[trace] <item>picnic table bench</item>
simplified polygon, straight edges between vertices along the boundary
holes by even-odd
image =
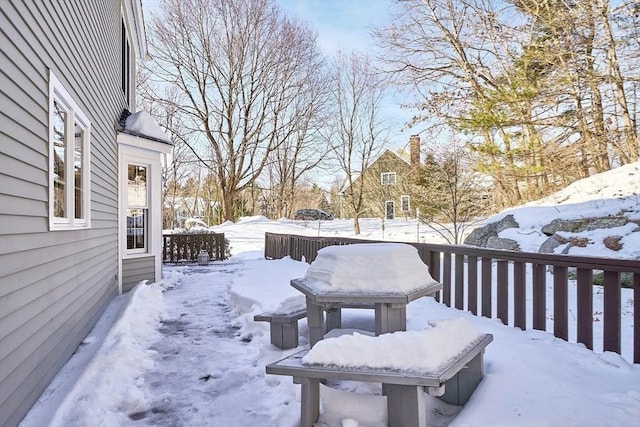
[[[318,418],[320,398],[319,383],[324,380],[346,380],[382,383],[382,392],[387,398],[388,425],[395,427],[422,427],[426,425],[426,412],[420,410],[420,394],[423,389],[430,395],[437,396],[445,402],[457,405],[465,404],[483,377],[483,359],[484,349],[493,339],[492,334],[486,334],[450,360],[436,372],[422,372],[362,367],[343,367],[319,365],[303,365],[302,360],[309,350],[304,350],[266,366],[266,373],[278,375],[292,376],[294,383],[301,383],[301,427],[312,427]]]
[[[377,290],[355,291],[327,288],[315,288],[311,282],[303,278],[290,280],[290,285],[305,295],[306,299],[310,346],[313,347],[316,343],[324,338],[325,327],[324,318],[324,311],[329,316],[333,308],[350,306],[361,307],[374,307],[375,327],[376,336],[386,333],[406,330],[406,308],[409,303],[423,297],[433,296],[442,289],[442,285],[434,280],[426,283],[412,290],[399,289],[394,291],[381,292]],[[333,325],[334,320],[327,318],[326,326]]]
[[[285,312],[281,312],[275,311],[262,313],[254,316],[254,321],[268,322],[270,325],[270,338],[271,344],[281,349],[288,349],[297,347],[299,343],[298,320],[307,317],[307,311],[306,306],[296,310]],[[338,304],[325,308],[326,314],[326,331],[341,328],[341,308],[373,309],[375,304],[363,304],[365,303],[351,304],[346,303],[344,304]]]

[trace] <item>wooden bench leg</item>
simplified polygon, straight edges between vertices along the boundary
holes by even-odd
[[[323,308],[319,305],[314,304],[308,297],[307,299],[307,320],[309,331],[310,347],[313,347],[316,343],[324,338],[324,312]]]
[[[438,398],[447,403],[457,405],[463,405],[467,403],[477,386],[481,381],[483,377],[483,350],[479,353],[464,367],[453,377],[445,383],[445,393]]]
[[[297,347],[299,342],[298,322],[295,320],[290,323],[270,322],[270,336],[272,344],[281,349],[288,349]]]
[[[339,329],[342,327],[341,320],[341,307],[336,307],[329,309],[326,313],[326,333],[333,329]]]
[[[382,384],[382,392],[387,398],[388,426],[397,427],[426,427],[426,411],[424,403],[424,393],[421,387],[415,386],[388,384]]]
[[[402,331],[406,331],[406,305],[402,304],[397,304],[375,303],[375,325],[376,335],[379,335],[390,332]]]
[[[301,418],[300,427],[313,427],[313,424],[317,421],[319,414],[319,379],[311,378],[300,378],[301,388]]]

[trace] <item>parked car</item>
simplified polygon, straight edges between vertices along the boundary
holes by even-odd
[[[300,209],[295,212],[294,217],[295,220],[333,220],[333,215],[329,213],[319,209]]]

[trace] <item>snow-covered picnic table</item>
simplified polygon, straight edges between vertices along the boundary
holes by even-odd
[[[430,395],[439,397],[445,402],[456,405],[464,405],[484,376],[483,357],[485,348],[493,339],[492,335],[479,333],[466,319],[442,321],[428,330],[392,333],[377,337],[356,335],[325,339],[310,350],[303,350],[266,366],[266,373],[291,376],[295,382],[301,384],[301,427],[314,426],[320,414],[320,382],[325,380],[377,382],[382,384],[382,394],[386,396],[388,425],[407,427],[425,427],[428,421],[423,402],[423,390]]]
[[[442,285],[432,278],[427,265],[422,262],[415,247],[408,244],[396,243],[366,243],[341,246],[333,246],[322,248],[302,279],[292,279],[290,285],[306,296],[307,316],[310,343],[312,347],[325,336],[324,312],[333,313],[330,327],[340,328],[340,308],[350,306],[367,308],[374,307],[375,313],[375,335],[406,330],[406,305],[419,298],[433,295],[442,289]]]

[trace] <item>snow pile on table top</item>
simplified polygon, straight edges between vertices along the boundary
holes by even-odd
[[[407,331],[391,333],[373,337],[356,333],[322,340],[317,343],[302,360],[303,364],[318,365],[329,365],[343,367],[364,367],[434,373],[438,372],[441,367],[483,336],[470,321],[464,318],[436,321],[433,327],[428,329]]]
[[[410,291],[435,282],[429,273],[428,266],[422,262],[415,247],[402,243],[363,243],[340,246],[331,246],[320,249],[315,260],[311,264],[304,277],[314,288],[323,289],[328,287],[334,290],[361,292],[393,292]]]
[[[136,135],[151,137],[158,140],[169,143],[169,139],[150,114],[146,110],[141,110],[127,117],[125,125],[125,132]]]

